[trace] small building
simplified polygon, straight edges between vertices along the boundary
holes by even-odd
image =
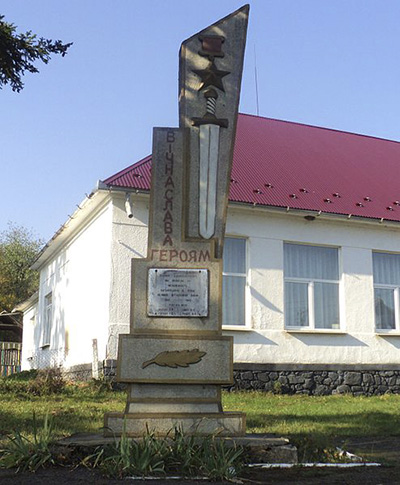
[[[347,392],[369,394],[400,390],[400,143],[351,133],[241,114],[239,115],[230,191],[223,265],[223,330],[234,337],[236,387],[320,394]],[[40,271],[40,287],[37,300],[24,305],[23,368],[40,367],[57,364],[73,371],[89,369],[94,354],[106,368],[115,366],[118,334],[129,332],[130,295],[130,259],[146,257],[151,157],[147,157],[101,182],[46,246],[33,266]]]
[[[9,312],[5,311],[0,312],[0,376],[6,376],[21,371],[21,353],[22,331],[22,313],[18,312]]]

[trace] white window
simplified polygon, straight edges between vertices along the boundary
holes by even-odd
[[[42,346],[46,346],[50,345],[50,340],[52,321],[53,314],[52,301],[52,293],[50,292],[45,296],[44,303],[45,304],[44,309],[43,327],[42,340]]]
[[[242,238],[236,238],[226,237],[224,245],[223,262],[223,299],[222,324],[226,326],[228,325],[243,326],[246,324],[246,307],[245,302],[246,298],[247,276],[246,249],[246,239]]]
[[[396,330],[400,331],[399,301],[400,277],[400,254],[395,254],[374,252],[373,257],[374,300],[375,306],[375,323],[376,329],[381,330],[385,329],[390,330]]]
[[[340,328],[339,313],[339,278],[338,249],[334,248],[284,243],[284,270],[285,288],[284,292],[285,328],[316,329],[336,329]]]

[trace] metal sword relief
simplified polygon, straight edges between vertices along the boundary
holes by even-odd
[[[187,367],[190,365],[195,364],[201,361],[206,354],[206,352],[203,352],[196,348],[191,350],[173,351],[165,351],[158,354],[152,359],[142,363],[142,370],[150,365],[155,364],[162,367],[168,367],[172,368],[183,367]]]
[[[199,170],[199,236],[209,240],[215,233],[215,227],[217,196],[217,182],[220,128],[228,128],[228,119],[217,119],[216,112],[218,94],[216,89],[225,92],[222,78],[226,76],[231,72],[219,70],[215,64],[215,57],[225,57],[221,47],[225,40],[224,36],[212,35],[198,37],[203,47],[198,51],[200,55],[208,58],[210,62],[206,69],[192,71],[201,78],[200,90],[205,89],[204,96],[206,103],[206,112],[202,118],[193,117],[192,122],[194,126],[199,126],[200,165]]]

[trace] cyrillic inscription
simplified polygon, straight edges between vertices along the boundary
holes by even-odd
[[[174,269],[150,268],[148,275],[148,316],[177,317],[206,317],[208,314],[208,270],[204,269]]]

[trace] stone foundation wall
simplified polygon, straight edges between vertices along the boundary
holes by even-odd
[[[296,365],[258,364],[236,363],[234,367],[234,385],[225,387],[228,390],[254,390],[287,394],[325,395],[350,393],[355,396],[364,395],[368,396],[389,393],[400,393],[400,365],[313,365]],[[83,364],[66,370],[66,377],[75,380],[90,380],[92,376],[92,364]],[[111,380],[115,380],[117,361],[113,360],[107,360],[99,363],[99,375]]]
[[[256,390],[287,394],[325,395],[350,393],[355,396],[364,395],[368,396],[389,393],[400,393],[400,365],[365,365],[361,366],[349,365],[295,365],[291,364],[285,365],[251,364],[239,363],[234,365],[234,385],[227,389],[232,390]]]
[[[86,363],[84,364],[76,365],[71,367],[64,370],[64,374],[66,378],[75,381],[87,381],[92,379],[92,363]],[[99,377],[114,380],[116,375],[117,360],[106,360],[104,361],[98,361],[98,371]]]

